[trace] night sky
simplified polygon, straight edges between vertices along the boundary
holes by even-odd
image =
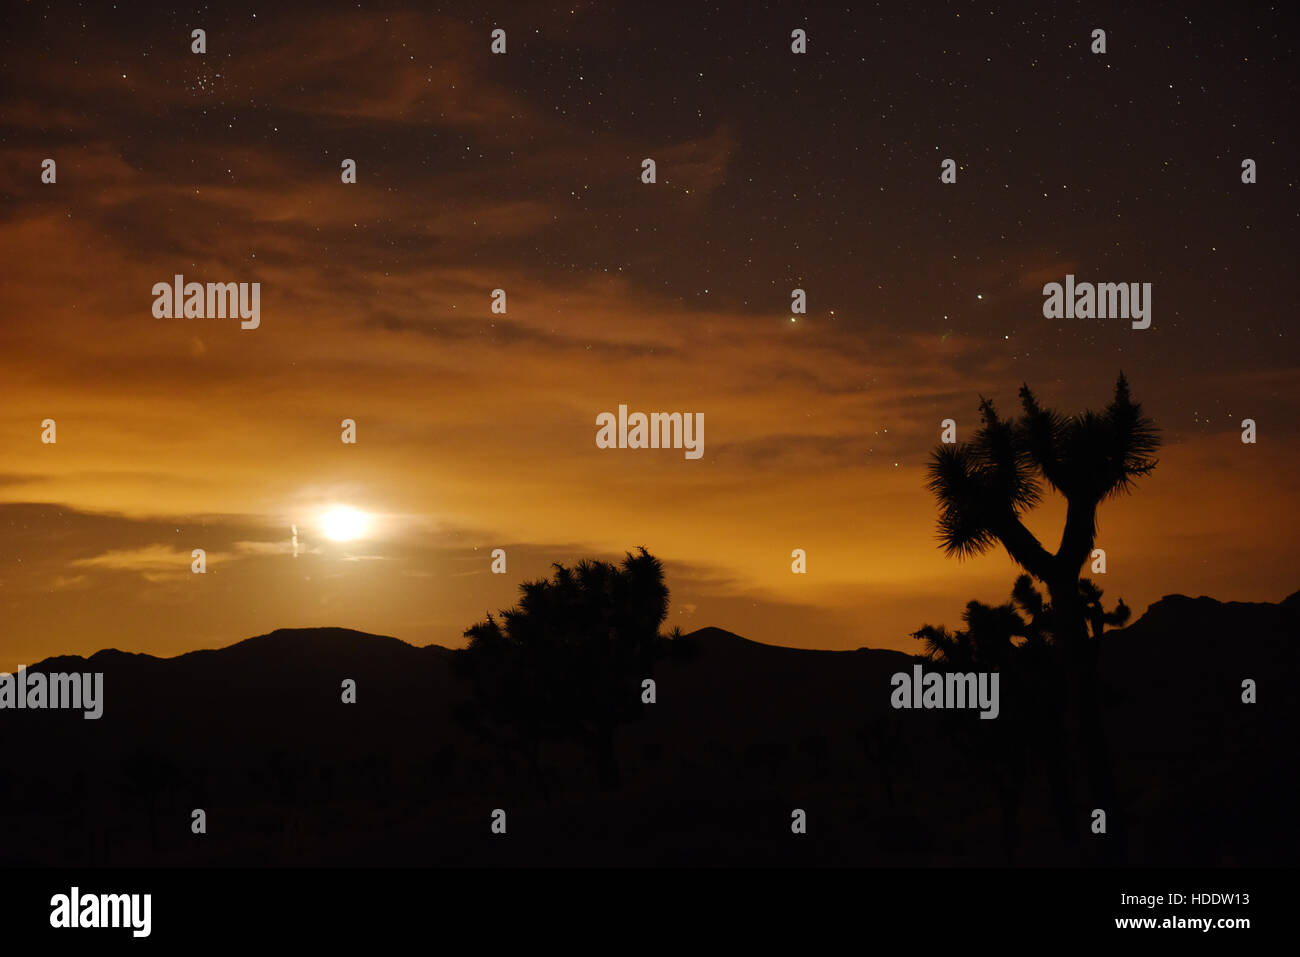
[[[1138,612],[1168,592],[1274,602],[1300,587],[1294,487],[1300,390],[1293,298],[1297,237],[1294,39],[1280,5],[1090,5],[1087,13],[950,4],[922,13],[903,5],[601,4],[454,6],[289,4],[206,7],[32,3],[11,10],[0,65],[0,668],[107,647],[169,655],[287,627],[338,625],[454,647],[468,624],[514,602],[519,582],[581,557],[617,558],[640,544],[665,561],[674,625],[723,627],[759,641],[805,647],[918,649],[908,634],[925,622],[955,624],[967,600],[1005,601],[1017,571],[1002,552],[961,563],[939,550],[924,468],[946,417],[969,439],[983,394],[1012,414],[1022,381],[1065,412],[1105,406],[1121,368],[1166,442],[1156,473],[1100,512],[1107,604],[1122,596]],[[1152,328],[1135,331],[1125,319],[1044,319],[1042,287],[1071,273],[1081,282],[1152,282]],[[596,448],[596,415],[618,409],[704,413],[704,453]],[[180,273],[193,282],[261,282],[261,321],[154,317],[151,287]],[[339,504],[367,514],[365,534],[347,542],[325,536],[321,516]],[[1027,522],[1054,549],[1064,507],[1050,502]],[[791,318],[791,289],[807,290],[808,313]],[[191,574],[191,549],[207,550],[208,574]],[[506,549],[508,574],[490,574],[492,549]],[[792,549],[807,550],[808,574],[791,574]],[[1258,444],[1241,443],[1242,419],[1258,422]],[[340,442],[342,419],[357,421],[357,444]],[[808,53],[790,52],[793,29],[807,30]],[[507,314],[490,312],[494,288],[507,290]],[[356,185],[339,181],[344,158],[357,161]],[[957,183],[939,182],[943,159],[957,161]],[[507,53],[489,52],[494,28],[507,31]],[[57,420],[57,444],[41,443],[43,419]],[[44,158],[57,160],[57,183],[40,182]],[[1106,54],[1090,52],[1092,29],[1106,30]],[[194,28],[207,31],[207,53],[190,52]],[[657,183],[640,182],[645,157],[657,161]],[[1258,183],[1242,183],[1243,159],[1256,160]]]

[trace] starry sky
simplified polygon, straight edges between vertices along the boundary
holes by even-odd
[[[1141,610],[1167,592],[1275,602],[1300,587],[1294,485],[1299,388],[1293,296],[1296,253],[1294,41],[1278,4],[1191,11],[1187,5],[1090,4],[1087,13],[953,3],[912,5],[596,4],[234,4],[212,7],[26,3],[11,14],[0,64],[0,256],[0,668],[107,647],[169,655],[291,626],[338,625],[455,647],[467,625],[515,600],[518,583],[585,556],[612,559],[641,544],[663,560],[674,601],[668,625],[723,627],[761,641],[803,647],[916,649],[908,634],[925,622],[955,624],[967,600],[1004,601],[1017,570],[1001,553],[959,563],[939,550],[924,469],[945,417],[969,438],[983,394],[1011,413],[1022,381],[1063,411],[1104,406],[1120,369],[1165,437],[1160,466],[1132,497],[1103,506],[1098,544],[1108,551],[1107,594]],[[236,320],[153,317],[151,287],[179,272],[191,281],[261,282],[261,328],[241,331]],[[1044,319],[1042,286],[1072,272],[1079,281],[1153,283],[1151,329],[1114,319]],[[618,408],[704,413],[705,453],[596,448],[595,417]],[[322,510],[341,503],[371,516],[362,539],[333,542],[321,530]],[[1064,507],[1049,501],[1027,523],[1054,548]],[[207,550],[208,574],[191,574],[191,549]],[[490,574],[492,549],[507,550],[507,575]],[[791,316],[792,289],[807,291],[807,315]],[[808,574],[791,574],[792,549],[806,549]],[[1258,422],[1258,444],[1240,442],[1244,417]],[[340,442],[341,419],[357,421],[357,444]],[[1242,159],[1257,161],[1258,183],[1241,183]],[[957,183],[939,182],[943,159],[957,161]],[[790,52],[794,28],[807,31],[808,53]],[[44,158],[57,160],[57,183],[40,182]],[[1106,29],[1107,53],[1090,52],[1093,29]],[[57,421],[57,443],[40,442],[43,419]],[[489,310],[494,288],[507,291],[506,314]],[[642,159],[656,160],[657,183],[641,182]],[[489,52],[495,28],[506,30],[507,53]],[[190,52],[194,28],[206,30],[207,53]],[[356,185],[339,180],[346,158],[357,161]]]

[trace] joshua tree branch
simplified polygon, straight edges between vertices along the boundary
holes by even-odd
[[[1032,575],[1042,581],[1048,581],[1052,573],[1053,557],[1015,515],[1007,515],[996,526],[995,533],[1006,549],[1011,558]]]
[[[1097,505],[1095,501],[1086,500],[1076,496],[1069,500],[1061,542],[1055,557],[1057,565],[1064,574],[1076,575],[1090,556],[1095,543]]]

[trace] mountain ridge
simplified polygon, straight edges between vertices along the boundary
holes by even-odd
[[[316,650],[356,639],[379,640],[393,650],[398,646],[416,652],[450,655],[458,649],[436,643],[417,645],[400,638],[339,626],[280,627],[264,634],[236,640],[230,644],[212,648],[194,649],[170,656],[160,656],[111,648],[99,649],[88,656],[57,654],[28,666],[28,670],[56,670],[53,666],[61,662],[106,660],[118,655],[128,659],[168,662],[200,656],[232,652],[246,653],[264,648],[289,649],[307,642]],[[1171,620],[1185,620],[1188,616],[1270,608],[1300,612],[1300,589],[1278,602],[1223,601],[1204,595],[1193,597],[1179,593],[1168,594],[1151,603],[1143,614],[1123,627],[1109,629],[1102,635],[1105,640],[1142,633],[1158,621],[1162,625]],[[716,646],[725,645],[785,651],[836,654],[863,652],[891,652],[909,657],[920,657],[898,649],[863,646],[851,649],[805,648],[761,642],[716,626],[704,626],[682,635],[684,639]]]
[[[34,671],[104,672],[102,715],[89,721],[77,710],[0,710],[0,820],[6,823],[0,866],[103,866],[738,865],[999,865],[1007,863],[1005,814],[1015,815],[1016,865],[1076,864],[1091,840],[1085,809],[1076,809],[1081,843],[1070,844],[1060,831],[1043,749],[1013,778],[1014,764],[987,763],[1017,729],[1015,703],[1025,691],[1004,680],[1002,718],[983,722],[968,712],[893,708],[891,678],[924,659],[891,649],[824,651],[761,644],[718,628],[700,629],[652,668],[658,697],[618,730],[613,743],[622,781],[608,791],[578,741],[546,739],[530,753],[475,718],[473,684],[453,666],[452,650],[348,629],[281,629],[227,646],[163,658],[116,650],[46,658]],[[1300,722],[1297,603],[1233,603],[1168,595],[1127,628],[1105,633],[1099,651],[1108,752],[1120,790],[1107,814],[1128,833],[1129,863],[1163,866],[1293,863],[1300,851],[1293,730]],[[510,840],[493,837],[486,822],[494,807],[510,810]],[[808,833],[791,841],[791,807],[808,811]],[[210,833],[193,834],[190,814],[201,807]],[[1242,700],[1246,678],[1258,684],[1258,702]]]

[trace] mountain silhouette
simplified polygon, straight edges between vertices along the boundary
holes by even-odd
[[[579,747],[566,741],[547,742],[541,755],[553,788],[544,798],[517,757],[482,738],[462,719],[473,689],[455,667],[456,651],[340,628],[282,629],[220,648],[165,659],[113,650],[47,659],[28,671],[104,673],[104,716],[91,722],[75,711],[0,711],[0,737],[7,759],[0,773],[1,864],[43,866],[661,864],[976,865],[1005,863],[997,804],[971,754],[952,733],[953,712],[892,709],[890,676],[927,660],[891,650],[817,651],[762,644],[710,627],[675,639],[675,652],[656,665],[657,700],[616,734],[619,787],[605,789]],[[1276,604],[1165,596],[1129,626],[1100,638],[1103,709],[1119,802],[1106,813],[1124,820],[1131,865],[1290,864],[1300,849],[1294,766],[1300,592]],[[1045,785],[1031,774],[1021,809],[1018,864],[1077,864],[1079,847],[1062,839],[1042,794]],[[493,810],[507,811],[507,835],[490,833]],[[807,834],[791,834],[792,810],[807,812]],[[1257,682],[1258,704],[1242,703],[1242,681]],[[193,809],[206,812],[207,833],[191,832]],[[343,704],[342,685],[355,681],[356,704]],[[1079,841],[1102,840],[1079,821]]]

